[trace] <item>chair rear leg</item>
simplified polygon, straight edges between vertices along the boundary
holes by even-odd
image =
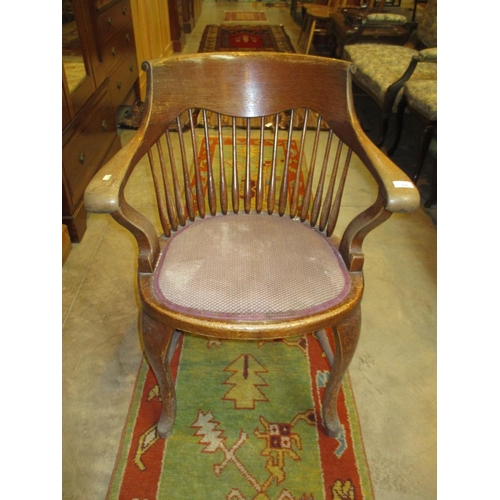
[[[375,142],[375,143],[379,148],[382,147],[386,137],[389,125],[389,121],[391,116],[391,112],[382,111],[380,118],[380,131],[378,137]]]
[[[415,184],[418,181],[427,155],[428,150],[436,128],[436,122],[429,122],[425,126],[421,136],[417,164],[414,175],[413,180]]]
[[[164,325],[156,321],[143,311],[141,321],[141,331],[147,359],[156,377],[159,387],[160,394],[162,402],[162,411],[157,426],[158,435],[163,438],[167,438],[171,434],[175,418],[176,410],[176,402],[175,387],[170,368],[169,361],[167,356],[174,334],[175,330]]]
[[[405,110],[407,106],[406,100],[403,96],[398,106],[396,116],[395,135],[393,143],[387,151],[387,156],[391,157],[396,150],[399,144],[402,134],[404,119]]]
[[[332,328],[335,342],[335,353],[329,380],[325,391],[323,403],[323,422],[328,436],[333,437],[341,436],[342,430],[338,415],[337,406],[338,395],[343,378],[355,352],[359,337],[361,324],[361,313],[359,305],[351,315],[338,325]]]

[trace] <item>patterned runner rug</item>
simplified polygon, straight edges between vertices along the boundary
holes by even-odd
[[[295,52],[290,40],[282,25],[226,25],[207,25],[203,34],[198,52],[244,51],[290,52]]]
[[[339,439],[327,437],[322,424],[321,404],[330,366],[315,335],[281,341],[217,341],[188,335],[181,339],[172,359],[171,368],[177,391],[177,414],[172,435],[166,441],[157,437],[156,426],[161,404],[156,380],[146,361],[142,362],[124,429],[119,452],[107,496],[107,500],[207,500],[320,500],[368,500],[374,498],[350,381],[346,375],[339,399],[339,413],[344,433]],[[219,144],[217,137],[209,139],[208,152],[203,139],[198,141],[202,182],[206,189],[207,156],[217,157]],[[238,180],[244,189],[246,146],[242,140],[237,149]],[[250,141],[251,181],[256,184],[259,152],[256,140]],[[226,179],[231,185],[232,149],[230,139],[224,141]],[[292,140],[289,176],[292,183],[297,174],[298,152],[296,141]],[[272,155],[272,140],[264,148],[264,178],[268,178]],[[283,161],[286,151],[286,141],[280,140],[276,161]],[[300,193],[304,192],[307,165],[303,164],[300,173]],[[218,183],[219,175],[215,168],[214,179]]]
[[[243,342],[209,340],[187,335],[180,341],[172,362],[178,400],[177,416],[172,436],[166,441],[158,438],[154,425],[161,409],[156,381],[146,362],[142,363],[133,396],[113,477],[108,492],[108,500],[156,499],[181,500],[225,499],[230,500],[316,500],[320,499],[347,500],[373,499],[373,494],[355,404],[349,379],[345,378],[339,399],[339,413],[345,434],[338,440],[326,436],[321,421],[321,400],[330,369],[315,336],[284,341]]]

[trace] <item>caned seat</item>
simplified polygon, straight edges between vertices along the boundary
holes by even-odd
[[[350,287],[348,272],[338,251],[329,239],[313,229],[290,219],[277,216],[267,217],[250,214],[244,217],[232,215],[194,222],[173,236],[163,251],[154,275],[156,293],[163,303],[174,311],[197,318],[208,318],[255,322],[266,320],[272,321],[305,317],[335,306],[345,299]]]
[[[207,53],[175,56],[142,64],[147,74],[146,113],[140,128],[127,145],[99,171],[86,189],[85,206],[90,213],[108,213],[135,236],[138,246],[138,286],[141,305],[141,333],[145,354],[158,382],[163,407],[156,429],[162,438],[172,432],[176,409],[175,388],[169,366],[170,356],[180,333],[235,340],[279,339],[317,333],[332,367],[323,402],[323,425],[329,436],[338,436],[341,430],[336,407],[339,389],[356,347],[360,330],[360,304],[363,293],[363,240],[370,231],[389,218],[392,212],[410,212],[419,206],[419,195],[410,179],[368,139],[360,127],[353,110],[350,63],[343,61],[296,54],[274,53]],[[365,202],[356,217],[344,210],[342,202],[353,158],[374,180],[373,196],[366,201],[366,185],[353,187]],[[144,198],[129,200],[127,186],[135,168],[151,168],[151,195],[144,189]],[[284,112],[289,119],[286,130],[280,126]],[[342,219],[345,229],[336,229]],[[298,115],[302,128],[296,127]]]

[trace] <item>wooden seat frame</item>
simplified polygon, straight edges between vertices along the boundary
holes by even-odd
[[[352,65],[343,61],[296,54],[272,53],[226,53],[182,55],[143,63],[143,68],[147,73],[147,109],[143,123],[130,142],[107,163],[94,178],[86,190],[85,205],[88,212],[109,214],[136,237],[138,245],[138,285],[142,307],[141,332],[146,356],[158,380],[163,408],[156,428],[160,437],[167,437],[172,431],[176,410],[175,390],[169,364],[179,333],[184,332],[220,339],[276,339],[316,332],[332,367],[323,402],[323,423],[329,436],[338,436],[341,429],[337,412],[337,397],[343,377],[355,351],[360,331],[360,303],[363,291],[363,263],[362,242],[370,231],[389,218],[393,212],[411,212],[420,205],[418,191],[407,176],[372,143],[362,130],[355,115],[351,90]],[[347,297],[335,306],[304,317],[275,321],[234,321],[194,318],[167,308],[154,293],[154,273],[163,249],[170,236],[192,221],[233,213],[241,217],[250,212],[265,217],[277,213],[312,227],[332,240],[337,247],[348,271],[351,287]],[[221,116],[233,117],[228,133],[235,137],[235,117],[259,117],[261,139],[268,116],[273,116],[273,134],[277,138],[279,114],[292,109],[288,135],[298,133],[300,137],[299,156],[305,155],[303,147],[304,136],[311,132],[315,138],[304,193],[299,195],[298,183],[288,180],[289,154],[285,160],[281,188],[274,173],[267,181],[262,178],[262,155],[260,155],[255,207],[251,204],[253,191],[250,184],[248,155],[242,198],[239,193],[240,183],[235,172],[230,183],[222,176],[217,187],[212,172],[216,165],[209,165],[206,187],[202,185],[195,154],[193,177],[178,167],[181,180],[168,175],[162,184],[161,176],[168,168],[159,142],[166,137],[167,146],[175,134],[182,136],[182,124],[178,116],[188,111],[190,136],[196,141],[195,112],[218,112],[218,126],[214,132],[222,138]],[[354,218],[339,238],[334,235],[349,161],[354,152],[371,173],[378,187],[374,203]],[[152,223],[125,200],[125,187],[135,166],[145,156],[150,158],[163,233],[160,237]],[[318,151],[316,138],[320,133],[327,134],[327,151],[336,135],[339,140],[335,161],[329,161],[326,153],[322,166],[314,171]],[[293,113],[300,109],[305,110],[306,118],[302,130],[293,132]],[[308,113],[320,117],[315,132],[306,127]],[[347,148],[344,170],[339,167],[340,148]],[[206,118],[202,130],[207,139],[209,131]],[[270,187],[267,202],[264,198],[265,183]],[[328,132],[320,131],[322,122],[331,127]],[[191,190],[188,185],[191,178],[195,179],[195,187]],[[247,120],[246,137],[250,134],[250,120]],[[333,338],[324,331],[331,326]],[[330,182],[325,173],[331,169]]]

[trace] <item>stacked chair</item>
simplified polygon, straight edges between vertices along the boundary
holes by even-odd
[[[342,58],[353,62],[357,68],[353,78],[356,85],[372,98],[381,110],[381,121],[379,135],[375,142],[378,146],[382,146],[386,137],[391,113],[395,110],[403,94],[403,88],[406,82],[413,80],[437,80],[437,0],[428,0],[415,32],[406,45],[368,44],[361,44],[345,45]]]
[[[331,32],[332,57],[342,58],[345,46],[348,45],[362,43],[372,43],[375,39],[377,44],[385,43],[393,45],[402,45],[407,42],[412,32],[414,26],[414,22],[409,20],[409,16],[394,12],[385,12],[379,7],[375,9],[342,9],[329,15],[331,18],[330,28]]]

